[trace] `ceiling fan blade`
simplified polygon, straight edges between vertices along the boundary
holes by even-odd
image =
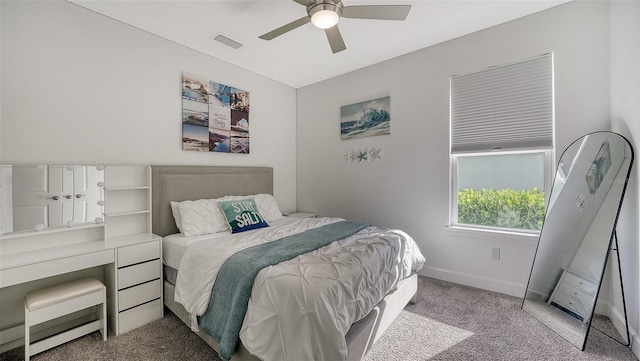
[[[304,6],[308,6],[314,3],[314,0],[294,0],[295,2],[300,4]]]
[[[325,33],[327,37],[333,53],[337,53],[346,49],[346,46],[337,25],[330,28],[325,29]]]
[[[411,5],[363,5],[359,6],[345,6],[342,11],[342,17],[347,18],[369,19],[390,20],[405,20],[411,8]]]
[[[306,16],[294,21],[262,35],[258,38],[265,40],[271,40],[285,33],[295,29],[310,22],[310,18],[307,16]]]

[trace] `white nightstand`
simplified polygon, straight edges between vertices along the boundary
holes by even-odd
[[[318,215],[314,213],[297,212],[286,215],[289,217],[298,218],[314,218]]]

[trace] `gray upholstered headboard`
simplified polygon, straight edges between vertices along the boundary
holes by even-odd
[[[152,232],[162,237],[179,232],[175,224],[170,205],[170,201],[178,201],[217,198],[228,195],[246,195],[262,193],[273,194],[273,167],[227,167],[205,166],[152,166]]]

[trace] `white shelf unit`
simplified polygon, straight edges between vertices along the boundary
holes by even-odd
[[[106,281],[108,285],[108,303],[109,325],[116,335],[163,317],[161,237],[151,234],[151,168],[147,166],[105,166],[105,195],[104,213],[105,223],[105,240],[108,245],[115,248],[115,263],[109,265],[106,274]]]
[[[130,236],[138,234],[142,237],[151,232],[151,170],[149,166],[105,166],[105,199],[104,212],[106,225],[105,230],[105,240],[109,242],[123,236]]]

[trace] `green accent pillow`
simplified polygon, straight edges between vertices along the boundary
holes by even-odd
[[[269,226],[258,211],[254,198],[247,198],[247,199],[228,201],[220,201],[218,203],[231,229],[232,233],[236,233]]]

